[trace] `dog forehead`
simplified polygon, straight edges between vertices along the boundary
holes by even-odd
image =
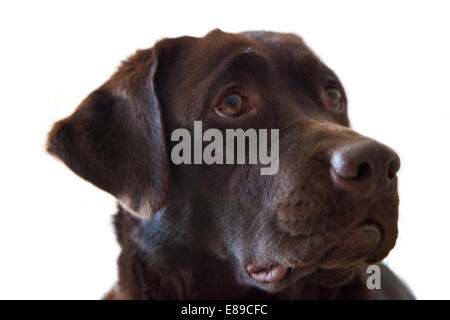
[[[300,59],[305,56],[317,60],[319,60],[309,47],[305,43],[301,37],[295,34],[289,33],[281,33],[266,31],[249,31],[238,33],[226,33],[216,29],[200,39],[201,46],[207,46],[207,51],[214,55],[218,53],[229,54],[236,52],[254,53],[263,55],[270,60],[275,57],[275,61],[283,57],[288,59],[280,59],[285,61],[291,61],[293,57]]]
[[[160,42],[160,46],[177,48],[178,54],[172,54],[172,58],[166,67],[170,74],[172,85],[187,85],[186,80],[187,77],[191,85],[202,83],[206,80],[214,78],[216,72],[220,71],[221,67],[226,66],[227,62],[240,55],[257,56],[263,57],[274,69],[289,70],[294,65],[299,66],[303,64],[320,63],[320,61],[306,45],[300,37],[294,34],[263,31],[257,31],[238,33],[227,33],[217,29],[200,38],[190,37],[171,38]]]

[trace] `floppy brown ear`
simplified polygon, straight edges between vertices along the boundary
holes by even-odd
[[[161,109],[155,89],[154,78],[157,71],[158,60],[154,49],[139,51],[122,65],[116,73],[103,85],[88,96],[74,112],[71,116],[55,123],[48,137],[47,146],[48,152],[60,158],[70,169],[83,178],[115,196],[124,208],[143,218],[149,217],[160,208],[167,192],[169,168]]]

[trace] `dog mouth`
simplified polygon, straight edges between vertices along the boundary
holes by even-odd
[[[325,247],[321,253],[318,253],[316,258],[306,262],[300,262],[295,264],[283,262],[277,262],[266,264],[251,263],[246,266],[246,269],[251,278],[260,285],[271,291],[277,291],[292,282],[302,277],[308,276],[318,270],[322,272],[332,273],[337,270],[351,270],[363,263],[374,253],[379,245],[382,241],[382,230],[378,224],[372,221],[366,220],[357,225],[349,232],[345,234],[332,244]],[[333,279],[327,279],[326,282],[333,281]]]
[[[377,250],[378,246],[382,243],[383,232],[379,225],[372,221],[365,221],[358,225],[355,229],[348,233],[325,253],[320,260],[320,267],[324,269],[334,269],[356,265],[373,259],[373,255]]]
[[[258,282],[269,283],[275,283],[279,281],[284,278],[288,271],[288,267],[284,265],[280,264],[274,264],[267,267],[255,265],[256,264],[251,264],[247,266],[247,270],[253,279]]]

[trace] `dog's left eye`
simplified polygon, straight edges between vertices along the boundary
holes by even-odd
[[[336,88],[332,87],[330,87],[325,90],[326,94],[327,105],[333,109],[339,112],[342,108],[342,95],[340,91]]]

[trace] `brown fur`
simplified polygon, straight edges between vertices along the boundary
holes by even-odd
[[[160,40],[153,48],[139,51],[127,60],[109,80],[86,98],[71,116],[56,123],[49,135],[48,151],[63,160],[73,172],[118,198],[119,208],[115,220],[116,234],[122,250],[119,259],[119,281],[104,299],[164,299],[231,298],[235,299],[370,298],[412,298],[411,294],[387,268],[382,265],[384,289],[378,292],[369,291],[365,284],[365,265],[383,260],[394,246],[397,235],[398,201],[395,176],[389,191],[367,194],[337,188],[330,174],[330,153],[345,145],[363,141],[380,148],[384,147],[350,129],[344,91],[338,79],[296,35],[265,32],[230,34],[216,30],[201,38],[186,37]],[[202,120],[205,128],[280,128],[280,170],[275,176],[260,176],[259,165],[172,165],[168,156],[174,143],[170,141],[170,133],[177,128],[185,128],[192,132],[193,120]],[[227,86],[236,82],[259,109],[255,114],[230,121],[218,117],[211,112]],[[356,256],[345,239],[364,221],[375,223],[382,231],[382,238],[377,246]],[[256,262],[261,264],[284,263],[291,267],[288,275],[277,283],[259,284],[249,276],[245,266]],[[332,81],[343,93],[344,111],[334,112],[324,106],[321,90],[326,81]]]

